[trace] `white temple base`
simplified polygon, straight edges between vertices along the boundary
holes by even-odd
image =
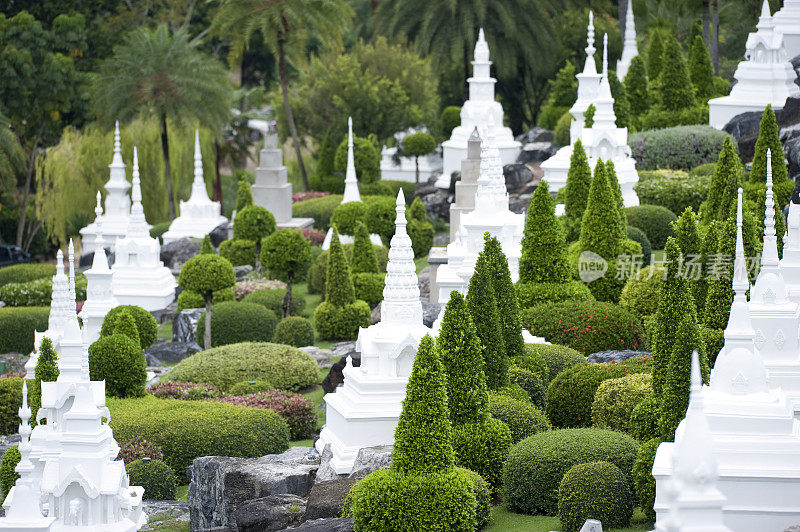
[[[127,232],[129,217],[106,216],[104,215],[102,219],[102,231],[103,247],[106,248],[114,249],[118,239],[124,238]],[[81,252],[85,254],[93,252],[97,247],[95,240],[97,236],[97,225],[94,221],[80,230],[81,238]],[[148,230],[152,228],[148,223]]]
[[[451,180],[451,176],[454,171],[460,171],[462,160],[467,157],[467,136],[465,136],[462,142],[458,142],[451,139],[442,144],[443,158],[443,162],[442,175],[440,175],[435,184],[438,188],[449,189]],[[496,138],[494,146],[499,149],[501,161],[503,165],[515,163],[521,151],[521,143],[513,140],[509,141],[503,141]]]
[[[170,305],[175,299],[176,280],[168,268],[163,267],[156,269],[143,269],[127,268],[114,270],[114,295],[120,305],[134,305],[139,306],[150,312],[163,309]]]
[[[162,239],[164,245],[183,238],[193,238],[202,239],[219,225],[228,221],[226,217],[219,215],[200,218],[196,218],[180,216],[173,221],[168,231],[163,234]]]
[[[278,229],[298,229],[311,228],[313,225],[315,220],[312,218],[292,218],[287,221],[277,223]]]
[[[333,229],[329,228],[327,232],[326,236],[321,247],[323,251],[324,250],[328,250],[330,246],[330,242],[332,238],[333,233]],[[354,241],[354,237],[350,235],[339,234],[339,239],[341,244],[352,244]],[[380,246],[384,246],[380,236],[376,234],[370,234],[370,240],[373,245]]]
[[[388,148],[384,147],[382,150],[382,156],[380,166],[382,180],[393,180],[416,183],[416,164],[414,157],[401,157],[398,165],[394,163],[393,157],[397,150],[396,147]],[[438,152],[419,158],[419,178],[420,182],[426,182],[429,177],[433,174],[441,172],[443,167],[442,157]]]
[[[550,158],[542,162],[540,166],[544,173],[543,178],[548,184],[548,189],[551,194],[555,194],[566,185],[571,156],[573,151],[572,144],[562,147]]]
[[[760,101],[743,100],[730,96],[726,96],[709,100],[709,125],[717,129],[722,130],[732,119],[740,114],[748,112],[763,112],[767,105],[771,103],[773,110],[777,113],[784,108],[785,100],[770,102],[765,99]]]
[[[468,284],[463,276],[458,273],[461,271],[446,263],[440,265],[436,271],[436,277],[435,284],[438,291],[438,303],[444,306],[449,302],[451,292],[455,290],[465,294],[467,290]]]

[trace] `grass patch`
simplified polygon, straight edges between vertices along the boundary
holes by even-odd
[[[176,488],[176,500],[185,502],[187,499],[187,495],[189,487],[189,485],[181,485]]]
[[[428,262],[427,255],[417,258],[415,258],[414,261],[416,268],[416,273],[419,274],[423,269],[429,265]]]
[[[532,516],[514,513],[508,510],[505,505],[492,507],[491,520],[484,532],[540,532],[561,531],[560,520],[556,517],[536,515]],[[653,523],[647,520],[644,514],[640,509],[636,508],[633,515],[631,526],[624,528],[603,529],[607,532],[645,532],[653,529]]]
[[[164,340],[171,341],[172,335],[173,322],[171,320],[163,323],[158,326],[157,335],[158,340]]]

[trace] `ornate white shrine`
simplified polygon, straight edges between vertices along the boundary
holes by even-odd
[[[510,129],[502,125],[504,112],[500,103],[495,100],[495,87],[496,79],[491,77],[490,70],[491,65],[489,48],[484,36],[483,29],[480,29],[474,51],[473,74],[467,81],[469,85],[469,98],[463,105],[461,111],[461,124],[453,129],[450,139],[442,143],[443,159],[443,173],[436,182],[436,187],[448,189],[451,183],[451,174],[460,168],[461,162],[467,155],[467,141],[475,127],[483,127],[491,121],[493,125],[491,127],[502,162],[501,166],[515,162],[521,150],[521,143],[515,140]]]
[[[783,7],[773,15],[773,19],[775,26],[775,30],[783,34],[785,51],[790,59],[800,54],[800,0],[783,0]]]
[[[149,311],[159,310],[168,306],[175,298],[176,281],[171,272],[160,259],[160,246],[157,239],[151,237],[146,223],[141,202],[141,191],[136,148],[134,148],[132,203],[129,226],[124,238],[118,240],[115,250],[115,262],[112,269],[114,276],[113,288],[114,296],[122,305],[137,305]]]
[[[784,243],[782,259],[780,261],[780,270],[783,276],[790,300],[800,305],[800,196],[793,194],[788,206],[787,227],[787,232],[783,238]]]
[[[709,124],[720,130],[733,118],[742,113],[756,111],[763,111],[769,103],[776,112],[782,109],[788,97],[800,97],[800,88],[794,82],[797,76],[790,62],[784,44],[783,34],[777,29],[770,12],[768,0],[764,0],[756,31],[749,34],[746,44],[745,61],[740,62],[734,75],[736,82],[728,96],[709,100]]]
[[[163,243],[166,244],[179,239],[188,237],[201,239],[216,227],[227,220],[221,213],[221,207],[219,202],[214,202],[209,199],[203,174],[202,158],[200,148],[199,133],[196,129],[194,152],[194,176],[191,195],[188,201],[180,201],[180,216],[173,220],[168,231],[163,234]]]
[[[632,59],[638,55],[637,41],[632,0],[628,0],[627,5],[624,37],[623,40],[623,48],[621,58],[617,61],[616,68],[617,77],[621,82],[626,76]]]
[[[455,200],[450,206],[450,242],[454,242],[461,223],[461,214],[474,210],[480,172],[481,156],[481,139],[476,126],[468,140],[467,156],[461,163],[461,179],[455,183]]]
[[[331,464],[337,474],[350,473],[359,449],[372,446],[393,444],[394,436],[414,359],[421,339],[432,331],[424,325],[413,251],[406,227],[404,195],[400,189],[396,204],[396,231],[392,238],[381,306],[381,322],[360,330],[355,348],[361,353],[361,367],[355,368],[349,356],[343,371],[344,383],[333,393],[326,394],[326,424],[314,446],[321,452],[329,444],[333,455]]]

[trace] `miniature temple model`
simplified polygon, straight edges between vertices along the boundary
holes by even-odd
[[[361,352],[361,367],[355,368],[349,355],[343,373],[345,383],[334,392],[326,395],[326,423],[315,445],[320,453],[329,444],[333,455],[331,463],[337,474],[350,473],[359,449],[379,445],[392,445],[414,359],[420,340],[431,331],[423,325],[423,315],[411,241],[406,229],[405,202],[401,189],[396,204],[396,230],[391,242],[381,309],[381,322],[360,330],[355,348]]]
[[[800,192],[796,188],[792,195],[788,205],[788,215],[786,220],[787,230],[784,240],[783,254],[780,263],[780,270],[787,288],[789,299],[794,302],[800,305]]]
[[[134,149],[132,201],[130,221],[125,237],[118,241],[115,250],[115,263],[112,269],[114,276],[114,296],[122,305],[137,305],[149,311],[164,309],[174,300],[176,283],[172,274],[160,259],[160,246],[157,239],[151,237],[146,223],[141,202],[141,192],[136,147]]]
[[[228,220],[221,213],[221,207],[219,202],[214,202],[209,199],[203,174],[202,158],[200,148],[199,133],[196,129],[195,135],[194,158],[194,176],[191,195],[188,201],[180,201],[180,216],[173,220],[168,231],[164,233],[163,238],[164,244],[186,237],[197,238],[201,239],[216,227]]]
[[[774,14],[773,18],[775,25],[775,30],[783,34],[784,46],[788,57],[792,58],[800,54],[800,0],[783,0],[783,7]]]
[[[617,60],[616,73],[619,80],[623,80],[626,76],[632,60],[638,53],[635,24],[632,0],[628,0],[625,21],[625,29],[623,43],[623,49],[621,59]]]
[[[474,51],[473,76],[468,79],[469,87],[469,98],[461,108],[461,124],[453,129],[450,139],[442,144],[443,156],[443,172],[435,185],[440,188],[449,188],[451,183],[451,174],[460,168],[461,162],[467,155],[467,141],[476,126],[483,127],[492,120],[492,133],[495,137],[497,148],[500,152],[501,166],[515,162],[521,150],[521,143],[515,140],[510,129],[503,126],[503,110],[501,104],[495,100],[495,80],[490,74],[489,48],[485,39],[483,29],[480,29]]]
[[[477,192],[481,161],[481,140],[476,126],[469,138],[466,158],[461,163],[461,179],[455,183],[455,201],[450,206],[450,243],[455,241],[462,214],[471,211],[475,208],[475,197]]]
[[[728,96],[709,100],[709,124],[720,130],[734,117],[742,113],[754,111],[762,111],[769,103],[776,112],[783,109],[787,97],[800,97],[800,88],[794,82],[797,76],[790,62],[784,45],[782,33],[778,30],[771,15],[768,1],[764,0],[761,15],[758,22],[756,32],[749,35],[746,44],[745,61],[739,63],[734,75],[736,82]]]

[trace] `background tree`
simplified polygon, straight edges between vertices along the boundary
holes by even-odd
[[[198,41],[192,41],[183,28],[172,33],[164,23],[154,29],[140,28],[132,31],[114,51],[114,56],[103,62],[93,84],[96,112],[107,124],[116,119],[127,121],[139,116],[153,116],[159,121],[162,153],[169,202],[169,216],[174,219],[177,194],[173,186],[170,167],[170,145],[167,121],[177,124],[195,122],[213,131],[218,131],[227,121],[230,114],[232,88],[228,74],[222,64],[198,50]]]
[[[641,57],[637,55],[632,60],[627,74],[623,83],[625,88],[628,99],[633,124],[637,125],[636,118],[642,116],[649,110],[650,104],[650,97],[648,89],[647,71],[644,62]]]
[[[711,63],[711,58],[705,43],[701,35],[696,35],[691,45],[689,59],[689,73],[698,100],[701,104],[707,102],[709,98],[714,97],[714,70]]]
[[[656,31],[651,33],[650,37],[650,41],[647,58],[647,72],[651,80],[656,80],[660,75],[664,60],[663,58],[664,54],[663,44],[660,32]]]
[[[671,33],[666,39],[664,47],[664,54],[665,60],[658,77],[657,92],[659,99],[658,103],[660,108],[669,111],[677,111],[693,107],[696,102],[694,89],[691,83],[681,45]]]
[[[35,372],[36,380],[43,382],[53,382],[58,378],[59,372],[57,361],[57,356],[53,347],[51,338],[44,337],[41,342],[38,352],[38,359],[35,368]]]
[[[554,79],[549,82],[549,96],[538,117],[538,125],[546,129],[554,129],[560,117],[574,104],[577,97],[577,80],[575,77],[575,67],[571,61],[567,60],[564,66],[559,70]]]
[[[304,54],[309,36],[324,44],[339,44],[343,28],[347,26],[354,13],[345,0],[255,0],[247,2],[236,0],[223,0],[213,22],[216,35],[233,35],[234,57],[242,53],[256,32],[260,32],[268,49],[278,59],[278,69],[285,116],[293,142],[305,190],[309,189],[308,178],[302,157],[300,142],[290,103],[288,81],[288,63],[300,60]]]
[[[198,293],[203,297],[205,304],[205,321],[204,346],[211,346],[211,305],[214,292],[234,285],[236,281],[236,274],[230,262],[226,259],[217,255],[203,254],[192,258],[184,264],[179,276],[178,283],[181,288]]]
[[[421,131],[404,136],[402,143],[402,151],[405,156],[414,157],[416,168],[415,181],[419,184],[419,157],[427,155],[433,152],[436,148],[436,142],[431,134]]]
[[[261,262],[273,275],[277,274],[281,278],[286,279],[287,283],[286,293],[283,300],[283,317],[290,315],[292,302],[292,285],[297,274],[303,271],[311,261],[311,253],[309,241],[305,239],[300,231],[292,229],[281,229],[268,236],[264,241],[261,251]]]

